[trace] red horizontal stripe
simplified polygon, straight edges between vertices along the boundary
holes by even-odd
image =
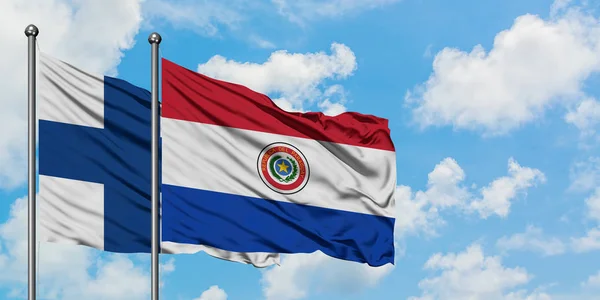
[[[214,79],[185,68],[163,58],[162,63],[162,116],[168,118],[270,133],[371,148],[394,151],[387,120],[379,117],[352,112],[343,113],[337,116],[327,116],[319,112],[299,113],[293,113],[282,110],[267,96],[254,91],[244,86]]]

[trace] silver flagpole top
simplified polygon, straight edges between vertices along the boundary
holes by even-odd
[[[155,32],[150,34],[148,40],[150,44],[160,44],[162,40],[161,35]]]
[[[37,37],[38,33],[39,35],[39,31],[38,29],[35,25],[31,24],[27,26],[24,32],[27,37],[32,36]],[[160,35],[159,38],[160,40]]]

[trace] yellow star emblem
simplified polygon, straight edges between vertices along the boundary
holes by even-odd
[[[279,167],[279,171],[282,172],[283,172],[287,173],[288,171],[288,166],[282,161],[281,163],[277,165]]]

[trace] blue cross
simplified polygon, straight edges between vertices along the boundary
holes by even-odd
[[[104,128],[96,128],[39,120],[39,174],[89,182],[104,184],[104,250],[118,253],[150,252],[151,246],[151,129],[151,96],[149,92],[122,80],[104,76]]]

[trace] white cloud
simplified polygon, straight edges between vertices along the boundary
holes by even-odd
[[[594,193],[587,198],[586,197],[585,203],[588,210],[588,216],[596,221],[600,224],[600,187],[597,187]]]
[[[600,186],[600,157],[590,157],[585,161],[581,161],[574,163],[570,170],[570,174],[571,184],[569,188],[570,191],[585,192],[592,190],[598,186]]]
[[[306,112],[303,108],[299,108],[297,107],[287,99],[285,98],[275,98],[277,99],[273,99],[273,102],[280,108],[286,111],[291,112],[299,112],[303,113]]]
[[[174,258],[170,258],[168,261],[160,265],[160,274],[166,274],[174,272],[175,270]]]
[[[95,274],[86,276],[87,280],[83,282],[79,281],[80,286],[54,287],[59,295],[62,288],[63,292],[62,299],[129,299],[147,299],[149,287],[148,281],[149,275],[129,259],[123,256],[118,256],[114,255],[108,263],[100,259],[96,266],[98,270]],[[52,275],[57,276],[65,271],[63,268],[62,272],[58,272]],[[80,271],[86,270],[82,268]],[[56,255],[61,255],[57,252]]]
[[[436,228],[446,223],[440,216],[441,211],[453,208],[468,213],[477,212],[481,218],[486,218],[493,214],[503,217],[508,215],[512,201],[521,193],[538,183],[544,182],[544,175],[540,170],[520,166],[512,157],[508,161],[508,176],[499,177],[479,191],[480,197],[463,182],[466,176],[464,171],[453,158],[444,158],[428,176],[427,190],[423,191],[412,192],[409,186],[399,186],[396,192],[396,205],[399,216],[396,220],[396,232],[401,236],[405,234],[422,232],[429,235],[436,235]]]
[[[72,1],[64,0],[34,0],[30,1],[12,0],[2,0],[0,4],[0,38],[4,45],[0,59],[0,70],[11,70],[0,75],[0,89],[4,93],[0,100],[0,128],[4,128],[0,133],[0,188],[13,188],[24,183],[26,173],[27,101],[27,40],[23,32],[27,24],[34,23],[41,30],[38,38],[40,50],[74,64],[91,72],[113,74],[123,54],[122,51],[132,47],[142,18],[140,4],[141,0],[109,0],[100,2],[91,0]]]
[[[334,116],[338,115],[346,111],[346,107],[343,104],[339,103],[331,103],[329,99],[325,99],[324,101],[318,104],[318,106],[325,115]]]
[[[586,281],[582,283],[582,286],[596,289],[596,288],[600,288],[600,272],[599,270],[596,274],[592,275],[590,275]]]
[[[346,94],[343,86],[339,85],[330,86],[324,93],[323,96],[324,99],[318,104],[318,108],[326,115],[333,116],[346,112],[345,101],[346,103]]]
[[[198,66],[198,72],[219,79],[244,85],[258,92],[271,95],[282,108],[292,108],[292,110],[303,110],[305,104],[311,105],[317,100],[329,97],[335,94],[339,89],[331,91],[329,86],[325,85],[324,80],[336,80],[343,79],[353,74],[357,67],[355,55],[349,47],[334,42],[331,46],[331,55],[323,52],[309,53],[292,53],[282,50],[273,52],[265,63],[260,64],[247,62],[242,63],[227,59],[219,55],[214,56],[205,63]]]
[[[166,285],[164,280],[167,276],[175,271],[175,260],[174,258],[170,258],[170,259],[163,263],[159,263],[159,277],[160,281],[159,283],[159,287],[162,288]],[[143,255],[147,257],[147,256],[148,255],[144,254]]]
[[[432,172],[428,174],[428,179],[426,195],[430,203],[434,206],[443,208],[448,207],[461,205],[468,199],[469,194],[466,188],[459,185],[465,178],[465,172],[453,158],[447,158],[438,164],[437,164]]]
[[[566,246],[560,239],[553,237],[546,237],[540,228],[533,226],[527,226],[525,233],[518,233],[508,237],[504,236],[497,241],[496,246],[504,251],[517,250],[522,250],[538,252],[545,256],[550,256],[562,254],[566,252]]]
[[[254,44],[260,48],[267,49],[271,49],[276,48],[276,45],[272,42],[261,37],[257,35],[251,35],[249,38],[250,41]]]
[[[452,48],[445,48],[436,55],[433,65],[433,72],[426,82],[407,93],[405,100],[413,109],[414,120],[423,127],[432,126],[451,125],[455,128],[480,131],[485,135],[504,134],[520,126],[542,117],[545,111],[556,104],[567,106],[585,99],[582,89],[583,83],[592,74],[600,70],[600,21],[576,8],[566,8],[564,0],[555,5],[555,13],[548,21],[529,14],[516,18],[512,27],[497,34],[492,49],[487,53],[481,45],[476,45],[470,53]],[[584,117],[576,114],[569,117],[572,121],[588,118],[587,112]],[[580,105],[591,106],[590,101]]]
[[[147,26],[153,26],[148,22],[166,21],[176,28],[182,28],[191,30],[202,35],[211,36],[219,35],[219,25],[231,28],[236,28],[239,24],[245,20],[242,8],[246,2],[242,1],[235,1],[229,0],[226,5],[219,1],[207,0],[198,1],[184,0],[173,1],[157,0],[148,0],[143,4],[144,14],[148,19]]]
[[[38,274],[40,299],[56,298],[68,300],[89,299],[148,299],[150,286],[148,268],[143,268],[133,263],[132,256],[116,254],[107,255],[104,259],[98,255],[99,251],[95,251],[88,247],[62,244],[40,243],[38,253],[39,265]],[[27,205],[25,197],[15,201],[11,208],[9,220],[0,225],[0,269],[4,271],[0,273],[0,285],[12,288],[14,293],[21,295],[25,293],[25,287],[27,280]],[[174,269],[173,261],[169,261],[160,268],[167,274]]]
[[[436,227],[443,225],[444,221],[439,216],[440,210],[452,207],[463,206],[469,198],[470,194],[467,188],[461,184],[465,177],[465,173],[455,160],[451,158],[444,158],[428,175],[427,189],[424,191],[418,191],[413,194],[410,187],[406,186],[399,186],[396,191],[396,208],[399,217],[396,220],[396,227],[395,231],[397,235],[402,236],[409,233],[417,233],[421,231],[429,235],[436,235]]]
[[[512,291],[516,288],[528,283],[532,277],[526,270],[520,267],[509,268],[502,265],[501,257],[495,256],[485,256],[480,245],[472,244],[464,251],[457,254],[453,253],[443,254],[439,253],[432,255],[425,264],[424,269],[440,273],[419,281],[419,287],[422,291],[421,298],[414,297],[409,299],[470,299],[474,300],[481,299],[491,300],[500,299],[549,299],[541,297],[532,298],[523,291]]]
[[[311,254],[296,254],[283,257],[281,264],[263,272],[262,282],[264,295],[267,300],[293,300],[306,298],[312,290],[319,292],[335,292],[341,294],[356,293],[375,286],[395,268],[390,264],[379,267],[371,267],[367,265],[335,259],[327,256],[319,251]]]
[[[323,18],[341,17],[341,16],[365,10],[368,10],[399,2],[399,0],[317,0],[305,0],[301,1],[289,0],[270,0],[278,7],[279,13],[289,18],[290,21],[303,25],[307,21]]]
[[[556,16],[558,13],[562,12],[569,7],[569,4],[571,4],[572,0],[555,0],[551,6],[550,12],[552,16]]]
[[[572,247],[574,251],[578,253],[600,250],[600,228],[594,228],[589,230],[585,236],[577,238],[571,238]]]
[[[592,228],[587,232],[585,236],[571,238],[571,246],[575,252],[581,253],[582,252],[587,252],[600,250],[600,227],[595,227],[597,228]],[[586,214],[588,218],[595,221],[596,225],[600,225],[600,187],[597,187],[592,194],[585,199]]]
[[[211,286],[208,290],[204,291],[199,298],[193,299],[196,300],[227,300],[228,298],[226,292],[222,289],[215,285],[216,286]]]
[[[289,21],[304,26],[306,22],[320,18],[341,17],[350,13],[355,13],[380,7],[400,1],[401,0],[306,0],[300,1],[278,0],[264,1],[230,0],[225,2],[217,0],[145,0],[143,7],[146,27],[151,27],[158,22],[165,21],[175,28],[181,28],[193,31],[204,36],[214,36],[221,37],[221,33],[228,30],[236,33],[248,42],[261,48],[270,49],[275,48],[275,44],[271,41],[265,39],[252,32],[253,19],[272,15],[273,13],[283,15]]]
[[[571,246],[575,252],[587,252],[600,250],[600,227],[598,227],[589,229],[585,236],[571,238]],[[600,225],[600,187],[596,187],[592,193],[585,200],[586,216],[595,222],[596,226]],[[587,187],[590,180],[583,180],[581,185]],[[587,174],[584,178],[590,178]]]
[[[436,228],[445,224],[444,220],[439,217],[439,212],[437,208],[430,205],[428,197],[413,197],[410,186],[398,186],[395,194],[396,202],[396,211],[403,214],[397,213],[402,218],[396,218],[395,225],[395,234],[402,237],[408,234],[415,234],[421,232],[431,236],[436,235]]]
[[[433,45],[431,44],[429,44],[424,51],[423,56],[424,58],[428,58],[432,57],[433,53],[432,54],[432,49]]]
[[[510,200],[514,199],[520,191],[524,193],[527,189],[540,183],[545,183],[546,180],[544,174],[539,170],[521,166],[511,157],[508,164],[508,176],[498,178],[489,185],[481,189],[482,197],[470,203],[470,209],[477,210],[482,218],[486,218],[493,214],[495,214],[501,217],[506,217],[509,213],[511,204]]]
[[[532,293],[528,293],[528,292],[524,290],[519,290],[521,291],[513,292],[509,293],[502,298],[502,300],[549,300],[554,299],[559,300],[556,298],[546,293],[539,291],[535,291]],[[569,299],[573,299],[571,298],[566,298]],[[584,300],[582,299],[580,298],[580,300]]]
[[[576,126],[581,132],[584,137],[593,137],[600,122],[600,102],[594,99],[589,98],[579,103],[575,109],[568,112],[565,116],[565,120],[570,123]]]

